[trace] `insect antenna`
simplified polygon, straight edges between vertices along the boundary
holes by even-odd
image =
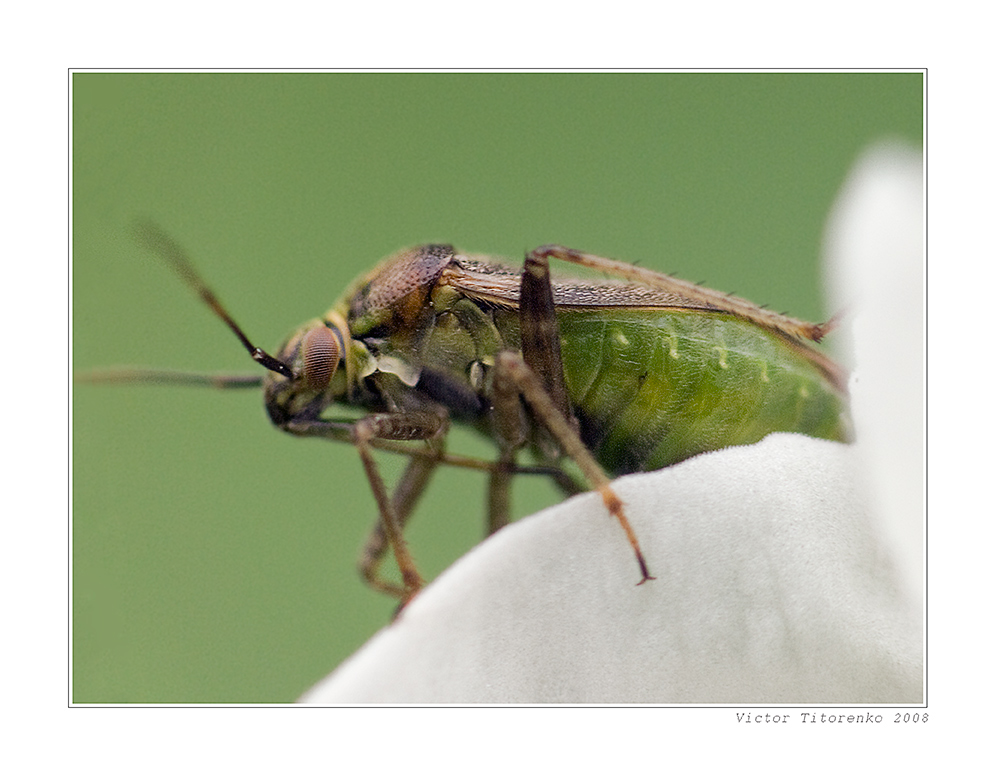
[[[165,370],[130,368],[109,368],[74,374],[74,382],[109,384],[141,384],[207,386],[220,389],[254,388],[262,386],[263,376],[255,374],[203,373]]]
[[[284,363],[252,344],[239,326],[224,308],[214,293],[198,273],[182,248],[168,235],[156,225],[148,221],[140,221],[135,226],[134,231],[138,240],[168,264],[189,287],[193,289],[218,317],[224,321],[239,339],[254,360],[266,368],[292,380],[294,374]]]

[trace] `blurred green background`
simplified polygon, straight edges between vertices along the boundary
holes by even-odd
[[[173,274],[132,242],[128,228],[136,217],[151,217],[183,244],[254,343],[270,350],[299,323],[326,310],[356,275],[401,246],[437,240],[514,259],[538,244],[556,242],[671,272],[811,320],[825,316],[817,255],[827,212],[851,163],[870,142],[891,136],[922,143],[923,79],[913,74],[76,74],[72,79],[73,345],[75,371],[120,364],[207,371],[254,371],[240,344]],[[223,392],[179,387],[77,385],[73,392],[73,697],[76,702],[281,702],[293,700],[354,651],[389,619],[394,603],[360,584],[354,562],[377,512],[353,448],[285,436],[269,426],[258,391]],[[432,578],[480,539],[485,480],[470,471],[442,469],[422,502],[407,537],[425,578]],[[516,505],[522,515],[558,499],[540,480],[517,480]],[[450,447],[491,457],[489,444],[456,430]],[[388,474],[400,465],[385,458]]]

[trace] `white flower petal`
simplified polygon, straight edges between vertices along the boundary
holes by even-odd
[[[924,595],[924,495],[925,424],[924,363],[925,335],[924,302],[924,235],[923,162],[919,152],[907,146],[887,142],[866,153],[847,180],[832,213],[828,231],[826,263],[835,293],[835,309],[848,308],[851,318],[847,343],[856,364],[851,388],[852,410],[857,429],[857,446],[865,465],[878,522],[886,542],[892,547],[913,603],[921,606]]]
[[[507,528],[467,555],[418,596],[399,618],[304,699],[316,702],[468,703],[483,702],[913,702],[921,699],[921,627],[900,596],[885,552],[874,536],[855,478],[859,472],[850,447],[794,435],[776,434],[755,445],[703,455],[667,470],[623,478],[615,483],[658,580],[635,587],[639,572],[622,532],[594,495],[580,496]]]

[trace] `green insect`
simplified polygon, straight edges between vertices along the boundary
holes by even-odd
[[[237,387],[263,385],[266,410],[275,426],[291,434],[351,443],[356,447],[379,509],[379,519],[364,549],[360,567],[365,582],[407,603],[423,585],[401,531],[437,466],[446,464],[482,470],[488,475],[488,533],[508,523],[508,493],[514,474],[547,474],[567,495],[584,489],[579,476],[600,493],[609,513],[618,519],[638,563],[642,583],[653,578],[619,497],[610,489],[609,477],[668,466],[708,450],[757,442],[771,432],[785,431],[844,442],[851,438],[843,371],[813,346],[835,323],[814,325],[768,311],[744,300],[625,263],[557,246],[540,247],[527,255],[520,270],[443,245],[427,245],[398,252],[355,282],[326,314],[299,327],[272,356],[251,344],[173,240],[153,225],[142,225],[139,236],[187,282],[238,337],[254,359],[268,370],[262,377],[121,370],[92,374],[85,380],[165,382]],[[496,443],[497,458],[483,461],[447,453],[445,439],[452,421],[469,424]],[[373,449],[404,453],[410,460],[392,492],[387,489],[374,458]],[[550,279],[550,259],[577,264],[603,275],[603,280]],[[381,578],[379,567],[391,550],[401,573],[401,584]],[[346,420],[331,414],[338,404],[362,408],[364,417]],[[531,466],[518,462],[524,449],[534,456]]]

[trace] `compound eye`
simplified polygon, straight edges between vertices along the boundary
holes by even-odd
[[[302,359],[303,363],[302,376],[306,386],[311,390],[322,391],[328,387],[341,357],[341,349],[334,332],[325,326],[320,326],[312,329],[305,335],[302,346]]]

